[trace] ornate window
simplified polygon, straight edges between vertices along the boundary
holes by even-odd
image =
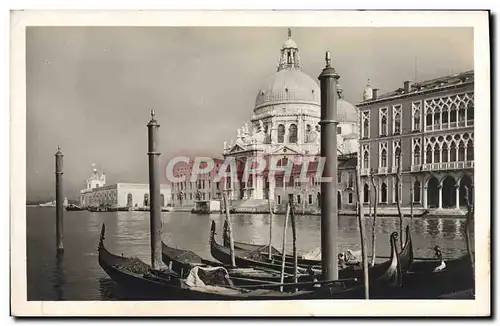
[[[295,124],[291,124],[289,128],[289,143],[297,143],[297,125]]]
[[[279,124],[281,125],[278,125],[278,143],[284,143],[285,130],[285,126],[283,124]]]
[[[383,182],[382,183],[380,189],[380,203],[387,203],[387,185],[385,181]]]
[[[392,162],[394,167],[398,167],[400,163],[401,147],[401,140],[393,140],[393,162]]]
[[[421,101],[416,101],[418,102],[412,102],[412,131],[420,131],[421,129]]]
[[[440,147],[438,143],[435,143],[434,146],[434,158],[433,163],[439,163],[440,161]]]
[[[387,142],[380,142],[379,145],[380,158],[379,165],[381,167],[387,167]]]
[[[364,185],[363,194],[363,201],[364,203],[368,203],[369,201],[369,195],[370,193],[369,186],[366,182]]]
[[[421,163],[421,139],[419,138],[413,138],[412,141],[412,148],[413,152],[412,159],[412,164],[415,165],[420,165]]]
[[[361,124],[362,132],[362,138],[369,138],[370,136],[370,111],[363,111],[362,114],[362,126]]]
[[[306,125],[306,129],[305,142],[308,143],[312,140],[311,139],[310,134],[312,130],[312,128],[310,124],[308,124]]]
[[[471,140],[470,138],[467,144],[467,161],[473,161],[474,159],[474,146],[472,138]]]
[[[424,100],[424,110],[426,114],[426,130],[432,130],[444,128],[453,128],[465,125],[465,120],[469,120],[473,119],[474,113],[473,114],[474,102],[474,95],[471,91],[470,93],[465,93],[429,99]]]
[[[393,134],[401,134],[402,113],[402,105],[396,105],[394,106],[393,107],[393,130]]]
[[[363,144],[362,147],[363,166],[361,167],[364,169],[369,169],[370,167],[369,161],[370,155],[370,145],[368,144]]]
[[[428,143],[426,150],[426,163],[432,163],[433,151],[432,146],[429,144]]]
[[[459,146],[458,161],[465,161],[465,146],[463,141],[460,141]]]
[[[421,186],[420,181],[416,180],[413,185],[413,202],[418,203],[420,203],[421,199]]]
[[[382,136],[386,136],[387,134],[387,125],[388,123],[387,108],[380,108],[379,111],[379,135]]]

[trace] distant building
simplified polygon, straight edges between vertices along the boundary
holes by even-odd
[[[149,184],[121,183],[106,185],[106,178],[104,173],[100,173],[94,166],[92,174],[86,181],[86,188],[80,191],[80,205],[83,207],[98,207],[135,208],[133,207],[141,208],[150,206],[149,191]],[[170,205],[171,191],[170,185],[162,184],[160,188],[160,202],[162,207]]]
[[[472,190],[474,182],[474,71],[462,73],[417,83],[406,81],[402,87],[391,92],[379,95],[377,90],[368,85],[363,94],[364,101],[357,105],[360,111],[361,135],[361,169],[363,192],[363,200],[366,205],[371,199],[371,183],[368,177],[372,169],[375,174],[374,178],[378,187],[378,204],[384,206],[394,206],[396,202],[396,175],[399,162],[398,153],[401,154],[402,185],[400,195],[402,205],[408,207],[412,200],[416,208],[457,209],[464,205],[465,186]],[[409,197],[413,189],[413,198]]]

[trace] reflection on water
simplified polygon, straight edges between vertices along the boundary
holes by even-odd
[[[149,212],[118,212],[108,213],[86,212],[65,212],[64,256],[57,259],[55,252],[55,208],[33,208],[29,207],[27,213],[28,300],[113,300],[126,298],[98,265],[97,246],[102,223],[106,224],[106,245],[112,253],[138,257],[150,264]],[[173,246],[191,250],[205,258],[212,259],[208,245],[209,230],[212,219],[217,223],[217,240],[221,242],[224,215],[199,215],[180,212],[172,213],[162,212],[163,240]],[[444,218],[412,219],[404,219],[404,226],[410,223],[416,257],[433,256],[432,248],[436,245],[442,246],[445,257],[456,257],[466,252],[463,234],[465,219]],[[233,226],[236,240],[252,243],[267,244],[269,240],[269,215],[232,215]],[[297,247],[300,254],[320,247],[320,216],[296,216],[297,236]],[[338,250],[359,249],[358,220],[353,216],[343,216],[339,219]],[[399,231],[399,218],[378,217],[376,228],[377,253],[381,255],[389,255],[389,234],[394,231]],[[284,215],[275,215],[273,219],[273,229],[272,244],[281,250],[284,230]],[[368,239],[367,244],[371,253],[372,218],[365,218],[364,222]],[[287,250],[291,252],[292,246],[291,222],[289,220],[287,234]]]

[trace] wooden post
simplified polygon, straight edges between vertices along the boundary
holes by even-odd
[[[234,239],[233,235],[234,235],[231,221],[229,204],[228,200],[227,195],[224,191],[223,193],[224,203],[226,215],[226,220],[228,225],[229,237],[230,247],[231,263],[233,267],[236,267],[235,259],[234,244]]]
[[[400,248],[402,252],[403,246],[403,215],[401,211],[400,195],[401,177],[401,165],[402,155],[403,154],[399,153],[395,155],[398,155],[399,160],[397,168],[396,185],[396,200],[398,212],[399,220],[399,236]]]
[[[358,222],[360,231],[361,249],[362,257],[363,273],[364,277],[365,299],[369,299],[369,275],[367,253],[364,224],[363,220],[364,214],[364,209],[362,203],[362,193],[360,185],[361,184],[360,175],[360,168],[361,166],[360,153],[359,151],[357,163],[357,167],[355,171],[356,177],[356,182],[358,214]]]
[[[469,189],[466,185],[465,188],[465,199],[467,207],[467,215],[465,227],[465,236],[467,252],[468,252],[470,258],[472,271],[473,273],[473,277],[475,277],[475,259],[474,254],[472,251],[472,245],[470,235],[470,229],[473,216],[473,212],[471,203],[470,198]]]
[[[298,262],[297,251],[296,242],[297,238],[296,233],[296,224],[294,208],[293,195],[294,194],[290,194],[289,197],[290,212],[292,227],[292,234],[293,238],[292,242],[293,254],[293,271],[294,283],[298,283]]]
[[[63,191],[63,155],[59,146],[55,155],[56,175],[56,248],[58,253],[64,253],[63,238],[64,229],[63,222],[63,216],[64,212],[63,203],[64,198]]]
[[[376,256],[376,224],[377,212],[378,194],[378,190],[374,180],[374,174],[375,174],[374,170],[370,170],[370,177],[374,194],[373,216],[372,231],[372,255],[371,264],[372,268],[375,264]]]
[[[288,203],[286,210],[285,220],[283,238],[282,253],[282,257],[281,276],[281,282],[279,283],[284,283],[285,266],[286,258],[286,237],[287,225],[290,212],[290,206]],[[280,291],[283,291],[283,287],[280,287]]]
[[[148,148],[149,172],[150,213],[150,229],[151,251],[151,264],[153,269],[158,269],[162,264],[162,227],[161,214],[160,191],[160,174],[159,163],[160,153],[157,151],[159,123],[154,119],[155,112],[151,109],[151,119],[147,125],[148,131]]]
[[[271,261],[272,257],[272,233],[273,215],[273,209],[272,205],[271,200],[272,199],[268,198],[268,204],[270,213],[270,217],[269,236],[269,244],[268,253],[268,257]]]
[[[337,179],[338,169],[337,150],[337,100],[338,96],[337,91],[337,82],[339,75],[331,65],[331,59],[330,54],[327,50],[325,57],[326,65],[319,76],[321,93],[321,119],[319,123],[321,126],[321,159],[325,160],[324,168],[322,178],[331,178],[331,182],[321,182],[321,241],[322,263],[322,274],[324,280],[338,280],[337,242],[338,234]]]

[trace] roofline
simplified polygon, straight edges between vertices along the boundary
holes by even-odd
[[[407,93],[399,94],[391,97],[379,98],[372,100],[361,102],[356,105],[360,108],[368,106],[373,104],[380,103],[388,101],[391,101],[395,99],[399,99],[411,97],[426,94],[439,92],[445,90],[463,87],[467,85],[474,84],[474,81],[467,82],[463,82],[458,84],[448,85],[436,88]]]

